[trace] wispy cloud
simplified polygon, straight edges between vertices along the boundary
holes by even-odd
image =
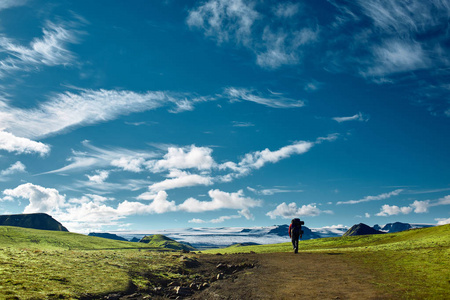
[[[6,9],[13,7],[21,6],[26,4],[27,2],[27,0],[2,0],[0,3],[0,11]]]
[[[4,130],[12,133],[18,136],[30,138],[36,138],[58,133],[75,127],[113,120],[119,116],[142,111],[155,109],[168,102],[167,95],[163,92],[149,92],[141,94],[128,91],[102,90],[83,90],[77,94],[69,92],[53,96],[49,101],[42,103],[35,109],[25,109],[12,107],[3,102],[4,109],[1,113],[0,125]]]
[[[56,24],[51,22],[47,22],[46,27],[42,29],[44,35],[40,38],[36,38],[30,42],[29,46],[24,46],[10,38],[3,36],[0,37],[0,49],[9,56],[0,61],[0,76],[5,76],[6,73],[10,73],[14,71],[31,71],[43,65],[48,66],[66,65],[71,64],[74,60],[75,56],[67,47],[68,44],[78,43],[81,32],[73,28],[68,28],[69,23],[64,24]]]
[[[244,122],[234,121],[232,123],[234,128],[235,127],[252,127],[256,125],[250,122]]]
[[[260,189],[260,190],[249,187],[247,187],[248,190],[256,194],[265,196],[277,194],[282,193],[299,193],[304,191],[302,190],[297,190],[281,188],[264,189]]]
[[[248,220],[250,220],[254,219],[253,215],[250,213],[248,209],[244,209],[237,212],[239,213],[235,215],[232,215],[222,216],[218,218],[207,220],[206,220],[195,218],[188,221],[190,223],[195,223],[199,224],[210,223],[215,224],[222,223],[228,220],[234,219],[238,219],[244,217]]]
[[[388,193],[384,193],[379,195],[373,196],[367,196],[363,198],[358,200],[340,201],[336,203],[337,205],[344,204],[355,204],[373,201],[382,200],[387,199],[393,196],[396,196],[403,192],[403,189],[398,189]]]
[[[137,151],[120,148],[116,148],[104,149],[91,145],[89,141],[84,141],[82,144],[87,151],[73,151],[73,155],[68,158],[69,164],[61,168],[43,173],[46,174],[72,172],[99,168],[114,167],[126,171],[137,172],[142,171],[143,165],[146,160],[159,156],[159,153],[148,151]]]
[[[303,26],[300,30],[297,26],[302,18],[297,18],[300,8],[299,4],[288,2],[271,6],[268,10],[258,11],[256,5],[252,1],[235,0],[231,1],[221,0],[210,0],[190,10],[187,23],[191,29],[201,29],[207,37],[211,37],[217,41],[219,45],[225,42],[231,42],[245,47],[256,55],[256,63],[261,67],[273,69],[286,65],[298,64],[302,53],[302,48],[306,45],[317,40],[318,34],[317,26]],[[290,22],[274,22],[271,26],[265,26],[263,21],[267,18],[282,20],[290,19]],[[279,25],[283,23],[285,26]]]
[[[206,36],[214,37],[220,43],[234,40],[239,43],[250,44],[253,23],[261,16],[254,8],[252,3],[241,0],[211,0],[190,11],[187,20],[187,24],[192,28],[199,28],[203,29]]]
[[[295,108],[302,107],[305,105],[303,101],[290,98],[283,96],[283,94],[270,92],[270,94],[264,95],[253,90],[242,88],[229,87],[225,89],[223,96],[227,97],[233,101],[248,101],[253,102],[270,107],[275,108]]]
[[[360,112],[352,116],[348,117],[335,117],[332,119],[336,121],[339,123],[350,121],[357,121],[366,122],[370,119],[366,116],[365,116]]]

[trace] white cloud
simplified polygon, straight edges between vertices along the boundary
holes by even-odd
[[[363,116],[363,115],[360,111],[359,113],[349,117],[335,117],[332,119],[336,121],[339,123],[350,121],[362,121],[366,122],[369,120],[367,116]]]
[[[428,212],[428,208],[430,207],[430,201],[428,200],[422,201],[418,201],[416,200],[409,206],[413,208],[415,213],[424,213]]]
[[[444,219],[446,218],[436,218],[435,221],[437,221],[437,225],[443,225],[450,224],[450,218]]]
[[[388,216],[402,214],[408,214],[412,212],[414,210],[410,207],[399,207],[394,205],[392,206],[385,204],[387,205],[383,205],[379,213],[376,214],[376,216]]]
[[[168,194],[164,191],[157,192],[158,193],[150,204],[143,204],[139,202],[131,202],[125,201],[119,204],[117,209],[119,213],[124,215],[145,214],[152,214],[154,213],[159,214],[176,211],[177,209],[176,205],[174,201],[167,201]]]
[[[239,215],[243,216],[244,217],[248,220],[254,220],[254,215],[250,212],[248,208],[245,208],[243,209],[239,211],[238,210]]]
[[[408,214],[413,211],[416,213],[427,213],[430,207],[434,207],[444,205],[450,205],[450,194],[444,197],[433,201],[429,200],[419,201],[417,200],[408,206],[404,207],[393,206],[387,205],[383,205],[380,211],[376,216],[384,216],[400,214],[400,213],[404,214]]]
[[[104,226],[117,225],[116,221],[131,215],[142,214],[158,214],[176,211],[177,209],[175,202],[167,200],[167,193],[163,191],[159,192],[150,204],[145,204],[138,202],[131,202],[126,200],[118,204],[117,209],[104,203],[116,199],[90,194],[83,195],[81,198],[74,198],[67,200],[65,195],[61,195],[58,190],[51,188],[47,188],[29,183],[25,183],[13,189],[7,189],[3,191],[4,197],[1,201],[13,201],[18,198],[25,199],[29,201],[23,212],[26,213],[47,213],[53,216],[59,221],[78,231],[85,231],[91,228],[100,228]]]
[[[199,185],[203,185],[207,186],[213,184],[213,178],[209,176],[204,176],[196,174],[191,174],[191,173],[178,170],[171,170],[168,176],[170,178],[160,182],[158,182],[148,187],[151,192],[155,192],[173,189],[185,187],[190,187]]]
[[[270,93],[270,95],[265,95],[257,94],[255,91],[243,88],[238,88],[230,87],[225,89],[223,96],[229,98],[233,101],[248,101],[253,102],[270,107],[275,108],[296,108],[304,106],[304,102],[300,100],[296,100],[291,98],[284,97],[283,94],[275,93]]]
[[[29,205],[25,206],[24,213],[47,213],[51,214],[59,211],[66,206],[65,199],[65,195],[60,195],[56,189],[46,188],[36,185],[30,183],[26,183],[19,186],[14,189],[7,189],[3,191],[3,195],[4,194],[11,197],[27,199],[29,200]]]
[[[107,179],[109,175],[109,171],[104,170],[102,171],[97,170],[95,175],[86,175],[90,181],[96,184],[103,184],[106,179]]]
[[[4,150],[10,152],[14,152],[20,154],[27,154],[36,153],[42,156],[47,155],[50,151],[50,147],[47,145],[40,142],[33,141],[29,139],[22,137],[18,137],[8,132],[2,131],[0,129],[0,150]]]
[[[175,147],[169,147],[167,154],[164,155],[163,159],[155,161],[151,161],[147,163],[147,167],[155,172],[159,172],[164,170],[179,169],[189,169],[206,170],[210,170],[215,164],[214,160],[211,155],[213,149],[205,147],[199,147],[192,145],[188,147],[179,148]]]
[[[369,213],[365,213],[365,217],[368,218],[372,217],[371,216]]]
[[[115,159],[111,161],[111,165],[122,169],[126,171],[128,171],[138,173],[143,171],[143,166],[146,161],[143,157],[123,156],[118,159]]]
[[[8,168],[0,172],[1,175],[4,176],[13,175],[11,174],[26,172],[26,166],[22,163],[19,161],[17,161],[17,162],[13,164]]]
[[[208,192],[209,195],[212,200],[210,201],[200,201],[196,199],[192,198],[187,199],[181,204],[178,207],[180,210],[190,212],[199,212],[212,211],[222,209],[242,209],[242,215],[250,216],[248,212],[244,210],[251,207],[261,206],[262,201],[246,197],[245,198],[242,189],[235,193],[229,193],[225,192],[215,189]]]
[[[323,213],[332,214],[333,212],[328,210],[324,211],[320,210],[314,203],[312,204],[304,205],[301,207],[297,207],[297,204],[294,202],[287,204],[284,202],[278,205],[274,211],[269,211],[266,215],[270,217],[271,219],[275,219],[279,217],[286,219],[297,217],[312,216],[317,216]]]
[[[404,189],[398,189],[388,193],[384,193],[376,196],[367,196],[361,199],[357,200],[344,201],[340,201],[336,203],[337,205],[344,204],[354,204],[372,201],[381,200],[387,199],[393,196],[396,196],[400,194],[403,190]]]
[[[200,224],[207,223],[207,221],[201,219],[195,218],[192,219],[187,222],[191,223],[195,223]]]

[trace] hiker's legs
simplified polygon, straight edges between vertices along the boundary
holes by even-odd
[[[298,253],[298,247],[299,235],[294,235],[296,234],[292,235],[292,241],[294,252],[294,253]]]

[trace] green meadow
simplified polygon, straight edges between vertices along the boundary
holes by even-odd
[[[163,281],[175,280],[181,276],[182,267],[179,259],[166,249],[153,244],[135,243],[118,241],[66,232],[37,230],[16,227],[0,226],[0,299],[30,299],[59,298],[76,298],[95,295],[99,296],[118,291],[126,291],[132,288],[147,289],[152,288],[155,283]]]
[[[0,299],[76,298],[96,295],[100,297],[109,293],[134,289],[148,290],[160,283],[196,275],[186,271],[175,250],[163,246],[178,247],[160,235],[149,239],[149,243],[134,243],[117,241],[66,232],[46,231],[4,226],[0,226]],[[340,254],[339,258],[344,259],[376,275],[376,283],[380,289],[390,291],[404,299],[450,299],[450,224],[436,227],[411,230],[392,234],[331,238],[301,241],[299,254],[310,253]],[[211,254],[292,252],[290,243],[268,245],[250,246],[234,246],[222,249],[203,251]]]

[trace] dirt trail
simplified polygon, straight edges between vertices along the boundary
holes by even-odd
[[[308,253],[272,253],[268,254],[245,254],[202,257],[204,263],[212,264],[221,262],[230,263],[238,263],[244,261],[256,261],[257,267],[241,271],[233,275],[226,276],[224,280],[216,281],[207,289],[194,295],[189,299],[359,299],[390,299],[389,295],[383,294],[377,289],[373,282],[376,281],[374,276],[350,261],[345,259],[344,254]]]

